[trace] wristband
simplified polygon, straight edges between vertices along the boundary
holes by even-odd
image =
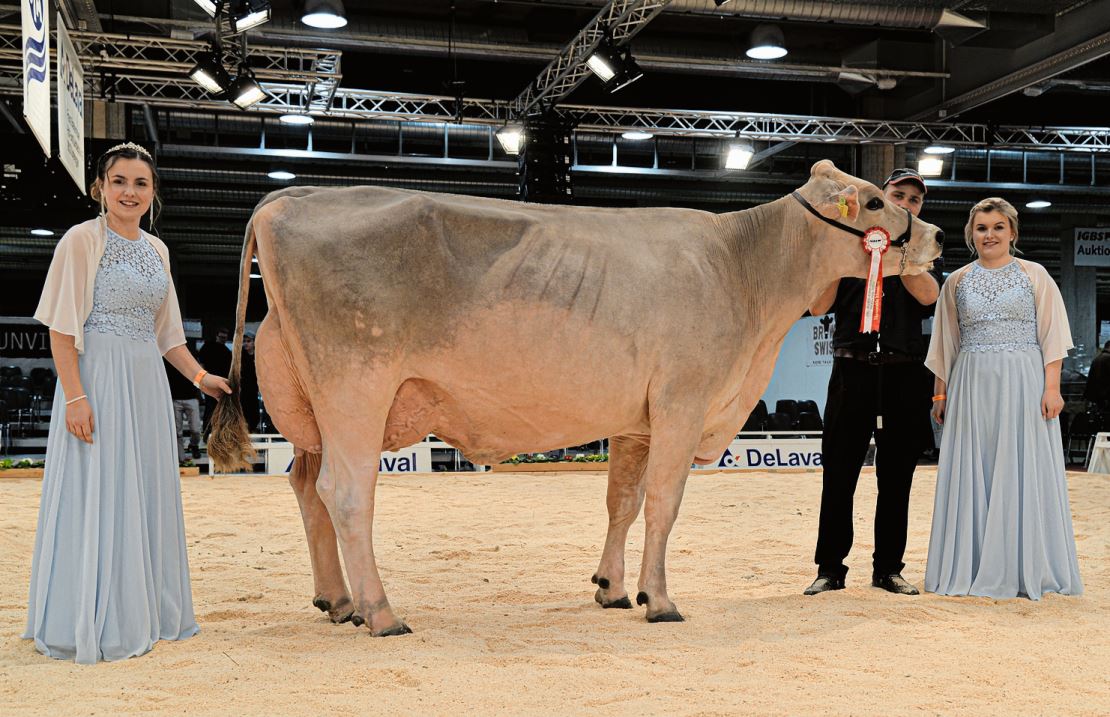
[[[208,372],[202,369],[194,378],[192,382],[195,387],[199,389],[201,388],[201,383],[204,377]]]
[[[87,394],[83,394],[72,399],[65,402],[65,405],[70,405],[76,402],[87,398]]]
[[[935,402],[939,401],[946,400],[946,394],[939,394],[932,397],[932,401]]]

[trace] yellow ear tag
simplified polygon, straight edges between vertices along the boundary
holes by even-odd
[[[849,211],[848,205],[847,201],[845,197],[841,196],[838,200],[837,204],[839,212],[842,218],[847,218]]]

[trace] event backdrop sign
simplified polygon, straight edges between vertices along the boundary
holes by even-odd
[[[42,147],[47,157],[51,157],[51,113],[49,29],[49,20],[45,0],[22,0],[23,56],[23,92],[24,116],[30,128]]]
[[[1074,266],[1093,266],[1106,267],[1110,266],[1110,228],[1075,228],[1075,245]]]
[[[26,322],[15,319],[0,317],[0,358],[8,359],[19,358],[51,358],[48,328],[39,322],[31,320]]]
[[[776,360],[773,375],[762,397],[766,401],[768,410],[774,412],[776,401],[784,399],[816,401],[819,409],[823,414],[828,384],[832,369],[832,340],[836,322],[831,314],[826,316],[802,318],[793,325],[785,338],[780,352]]]
[[[85,193],[84,90],[83,69],[76,51],[72,44],[60,12],[57,16],[58,53],[58,75],[57,79],[58,103],[59,159],[76,183],[79,190]]]

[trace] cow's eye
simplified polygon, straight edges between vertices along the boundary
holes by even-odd
[[[876,197],[870,200],[866,205],[866,209],[873,211],[881,210],[884,206],[884,203],[881,199]]]

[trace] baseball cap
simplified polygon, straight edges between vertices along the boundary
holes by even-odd
[[[898,168],[893,171],[886,180],[883,185],[884,190],[887,185],[894,184],[896,185],[905,182],[912,182],[918,185],[924,193],[927,193],[927,187],[923,178],[917,171],[909,168]]]

